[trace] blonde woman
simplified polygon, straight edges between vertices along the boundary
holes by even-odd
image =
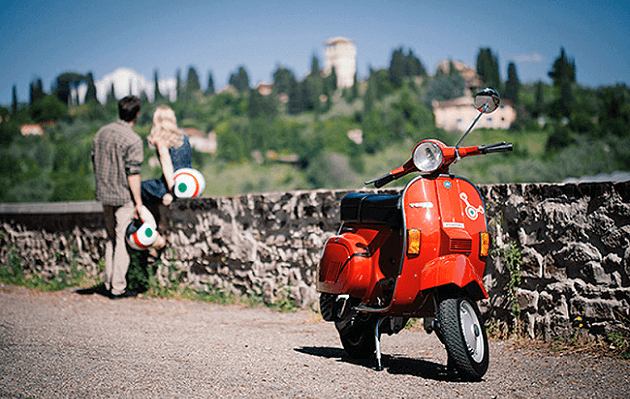
[[[153,126],[150,134],[147,139],[150,144],[154,145],[157,150],[159,160],[162,168],[163,174],[161,178],[142,181],[141,187],[141,191],[143,203],[154,206],[160,203],[168,207],[173,200],[172,192],[174,184],[174,172],[182,168],[192,168],[192,153],[190,143],[188,137],[182,130],[178,128],[175,113],[171,108],[165,105],[161,105],[156,108],[153,118]]]
[[[162,178],[146,180],[141,182],[141,194],[143,203],[157,215],[160,213],[157,207],[160,203],[167,207],[173,202],[174,173],[180,168],[192,168],[192,152],[188,137],[182,130],[178,128],[175,113],[170,107],[162,105],[157,107],[154,113],[151,132],[147,139],[157,150],[158,157],[163,173]],[[159,235],[149,252],[152,256],[157,257],[166,244],[165,238]]]

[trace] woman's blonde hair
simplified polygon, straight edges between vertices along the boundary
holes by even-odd
[[[164,141],[169,148],[176,148],[182,145],[183,141],[183,135],[181,131],[178,127],[176,117],[173,109],[165,105],[161,105],[156,108],[153,117],[153,125],[150,134],[147,139],[151,144],[156,145],[158,141]]]

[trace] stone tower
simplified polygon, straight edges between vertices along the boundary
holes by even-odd
[[[340,37],[327,40],[325,51],[325,66],[324,73],[327,75],[331,73],[334,66],[337,77],[337,84],[338,88],[342,88],[351,87],[354,82],[354,78],[356,71],[356,47],[352,41],[346,38]]]

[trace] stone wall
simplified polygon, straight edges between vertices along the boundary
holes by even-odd
[[[520,310],[520,322],[530,334],[547,338],[571,334],[580,324],[594,334],[606,334],[621,326],[620,320],[628,317],[630,296],[630,182],[585,184],[517,184],[481,186],[480,190],[485,198],[490,232],[493,238],[493,250],[484,278],[490,297],[480,305],[485,317],[511,323],[513,312],[507,288],[511,278],[503,253],[508,249],[516,249],[522,256],[522,262],[517,262],[522,278],[516,294]],[[167,237],[170,246],[155,263],[158,280],[165,285],[176,280],[197,290],[220,287],[240,293],[261,296],[267,303],[287,295],[298,305],[305,308],[317,306],[318,295],[315,289],[316,266],[324,243],[339,227],[339,201],[348,191],[319,191],[256,194],[176,201],[170,208],[161,208],[160,229]],[[103,249],[102,209],[98,203],[0,205],[0,260],[5,265],[11,251],[18,254],[25,270],[53,277],[75,265],[96,276]]]

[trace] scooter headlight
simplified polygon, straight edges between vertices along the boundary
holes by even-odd
[[[413,161],[415,165],[421,172],[430,173],[434,172],[441,166],[443,159],[443,155],[442,151],[438,145],[432,142],[423,142],[416,147],[413,154]]]

